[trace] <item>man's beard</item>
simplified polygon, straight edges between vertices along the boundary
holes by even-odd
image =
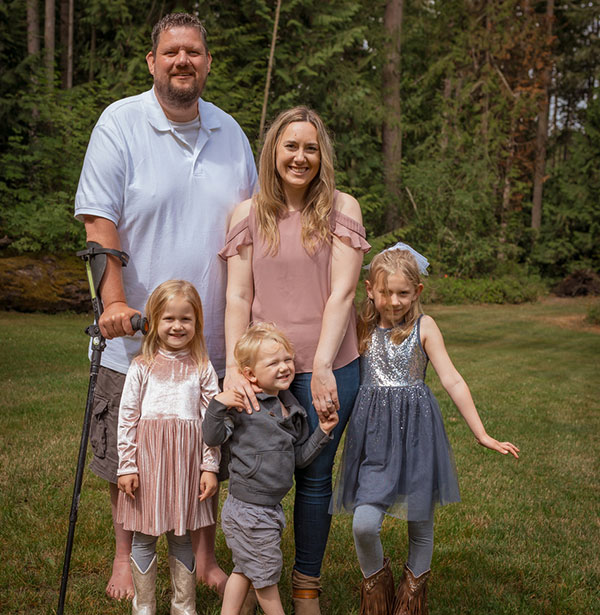
[[[203,89],[202,85],[195,80],[187,87],[174,87],[169,76],[166,81],[160,80],[155,80],[155,88],[160,98],[173,107],[181,108],[185,108],[197,101],[201,94]]]

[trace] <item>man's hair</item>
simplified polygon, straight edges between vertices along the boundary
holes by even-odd
[[[152,43],[152,52],[155,56],[157,49],[161,33],[166,30],[177,27],[188,27],[197,29],[201,36],[206,52],[208,52],[207,37],[207,33],[201,21],[195,16],[188,13],[179,12],[177,13],[171,13],[166,15],[159,20],[153,28],[151,37]]]
[[[274,325],[270,323],[259,322],[250,325],[238,341],[234,350],[234,356],[240,369],[247,367],[253,368],[257,361],[260,353],[260,347],[263,341],[269,340],[281,344],[293,357],[294,353],[292,344],[285,334]]]

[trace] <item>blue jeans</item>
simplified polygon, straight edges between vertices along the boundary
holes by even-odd
[[[294,566],[299,572],[312,577],[319,577],[331,523],[331,516],[328,511],[332,492],[332,469],[336,453],[344,429],[351,414],[360,383],[359,360],[356,359],[349,364],[334,371],[340,405],[339,422],[333,432],[333,439],[308,467],[296,470],[296,490],[294,510],[294,525],[296,553]],[[296,375],[290,389],[302,406],[306,409],[311,433],[318,427],[318,417],[312,402],[310,386],[312,373],[302,373]]]

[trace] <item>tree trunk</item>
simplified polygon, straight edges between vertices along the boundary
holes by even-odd
[[[74,0],[60,0],[60,43],[61,65],[61,84],[63,89],[68,89],[72,88],[73,82],[73,28],[74,6]]]
[[[54,66],[55,44],[55,0],[45,0],[45,24],[44,26],[45,64],[48,87],[52,88],[54,79]]]
[[[259,139],[262,144],[264,131],[268,99],[274,57],[280,13],[281,4],[281,0],[277,0],[272,36],[265,87],[259,130]]]
[[[384,163],[384,176],[386,188],[392,200],[386,211],[386,226],[389,231],[399,227],[402,223],[402,217],[399,210],[399,206],[401,195],[401,174],[402,140],[400,84],[401,45],[401,36],[403,13],[403,0],[387,0],[384,18],[384,27],[387,38],[385,48],[385,62],[383,68],[383,92],[384,114],[382,139]]]
[[[27,49],[28,55],[34,55],[40,52],[40,35],[39,30],[40,30],[38,6],[37,0],[27,0]]]
[[[89,82],[93,81],[94,77],[95,70],[96,50],[96,28],[93,23],[91,27],[90,44],[90,54],[89,67],[88,80]]]
[[[543,185],[545,180],[546,150],[548,135],[549,113],[549,95],[552,67],[552,58],[550,52],[542,72],[541,81],[543,93],[538,112],[534,174],[534,180],[531,225],[532,229],[539,231],[541,227]],[[547,0],[545,22],[546,20],[546,46],[551,47],[552,25],[554,17],[554,0]]]

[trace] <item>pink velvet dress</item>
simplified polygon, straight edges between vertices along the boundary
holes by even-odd
[[[204,413],[211,398],[218,393],[217,375],[210,362],[200,371],[188,351],[171,352],[159,350],[150,366],[142,357],[135,357],[128,371],[121,400],[118,431],[119,475],[139,473],[139,487],[133,499],[119,491],[117,520],[127,530],[158,536],[172,529],[176,535],[184,535],[187,531],[215,523],[211,500],[199,502],[201,471],[218,472],[221,449],[208,447],[203,443],[201,426]]]
[[[296,373],[311,372],[320,334],[324,309],[331,292],[331,244],[323,243],[314,254],[307,253],[301,242],[302,216],[301,211],[292,211],[281,217],[278,222],[280,237],[279,251],[274,255],[270,254],[257,227],[254,208],[250,207],[250,214],[228,231],[225,248],[218,254],[224,259],[237,255],[243,245],[253,245],[252,265],[254,288],[254,296],[251,311],[251,321],[273,322],[287,334],[294,345]],[[330,227],[332,234],[355,249],[366,252],[371,248],[366,240],[364,227],[354,219],[333,209],[330,219]],[[334,370],[343,367],[359,356],[358,351],[355,310],[352,308],[346,332],[333,365]]]

